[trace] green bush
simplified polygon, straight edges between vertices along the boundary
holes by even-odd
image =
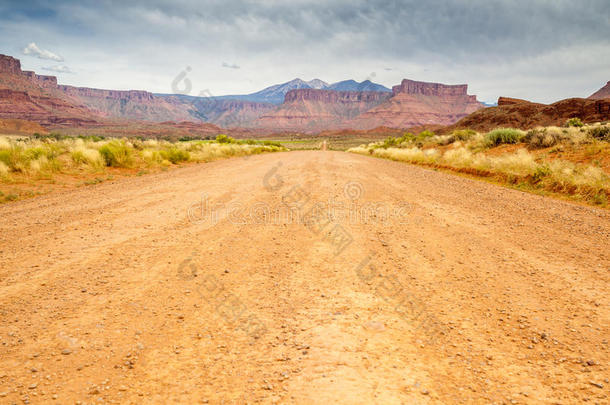
[[[610,127],[606,126],[600,126],[589,129],[589,133],[593,138],[604,141],[610,142]]]
[[[221,143],[236,143],[235,139],[224,134],[221,134],[216,137],[216,142]]]
[[[567,120],[565,124],[566,127],[583,127],[584,125],[580,118],[575,117]]]
[[[523,139],[524,142],[527,143],[530,148],[545,148],[553,146],[567,138],[567,135],[554,132],[548,132],[546,128],[541,129],[534,129],[529,131]]]
[[[0,150],[0,162],[3,162],[11,171],[18,172],[23,172],[27,167],[28,158],[26,156],[22,147],[20,146],[13,146],[9,149]]]
[[[390,137],[386,138],[381,146],[381,147],[385,149],[386,148],[393,147],[401,143],[400,140],[400,138],[399,138]]]
[[[281,143],[276,141],[270,141],[266,140],[268,141],[263,141],[263,145],[268,146],[274,146],[280,148],[282,147]],[[246,143],[250,144],[254,144],[256,142],[252,141],[254,143],[250,143],[250,140]]]
[[[454,130],[452,134],[455,139],[461,141],[466,141],[473,137],[475,134],[476,136],[476,131],[469,129],[463,129],[461,130]]]
[[[187,151],[174,147],[164,150],[160,151],[162,158],[167,160],[174,164],[180,163],[181,162],[190,160],[190,155]]]
[[[117,167],[130,167],[133,162],[133,157],[132,150],[122,141],[112,141],[107,144],[103,146],[99,150],[100,154],[104,160],[106,166]]]
[[[494,146],[502,144],[514,144],[520,142],[524,136],[524,132],[517,129],[509,128],[499,128],[489,132],[485,136],[485,143],[489,146]]]

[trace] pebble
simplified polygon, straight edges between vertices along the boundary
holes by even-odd
[[[72,350],[68,349],[63,349],[65,350],[62,350],[61,354],[64,355],[68,355],[72,353]]]
[[[589,383],[594,386],[598,388],[603,389],[604,385],[603,384],[592,381],[589,382]]]
[[[29,386],[28,388],[30,389],[34,389],[37,388],[37,383],[34,383],[30,385]]]

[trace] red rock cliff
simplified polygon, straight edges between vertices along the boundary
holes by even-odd
[[[284,103],[275,109],[266,113],[251,124],[252,127],[263,128],[273,131],[294,131],[317,132],[324,129],[335,128],[341,128],[344,122],[357,116],[384,102],[392,95],[388,92],[378,92],[370,91],[364,92],[309,89],[295,89],[286,93]]]
[[[441,97],[446,96],[467,96],[467,84],[457,85],[447,85],[439,83],[420,82],[407,79],[403,79],[400,85],[394,86],[392,88],[393,95],[395,96],[400,93],[417,95],[418,94],[432,96],[437,96]]]
[[[359,116],[347,124],[352,129],[369,129],[381,126],[392,128],[406,128],[423,125],[449,125],[477,110],[483,108],[483,104],[477,101],[475,96],[467,95],[467,85],[448,85],[436,83],[421,82],[405,79],[400,84],[392,87],[393,95],[387,101]]]
[[[0,73],[17,74],[21,74],[21,66],[19,60],[7,55],[0,55]]]
[[[39,75],[35,74],[35,72],[31,71],[22,71],[22,75],[34,82],[35,82],[44,87],[50,87],[57,88],[57,79],[55,76]]]
[[[121,99],[141,101],[152,101],[154,97],[153,94],[145,91],[135,90],[109,90],[79,87],[64,85],[59,85],[59,89],[63,91],[70,96],[96,98],[117,99],[117,100]]]

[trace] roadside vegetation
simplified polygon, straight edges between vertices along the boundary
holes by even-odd
[[[4,185],[6,190],[0,190],[0,202],[12,201],[20,197],[34,195],[31,191],[27,193],[12,190],[7,187],[46,181],[51,183],[65,175],[84,179],[83,185],[95,184],[115,173],[140,175],[155,170],[163,170],[176,165],[191,162],[207,162],[228,157],[249,155],[286,150],[279,143],[267,141],[237,140],[225,135],[220,135],[213,140],[184,140],[176,142],[152,139],[103,138],[94,136],[84,137],[40,136],[30,137],[0,137],[0,185]]]
[[[400,137],[350,148],[349,152],[446,169],[492,179],[524,190],[555,193],[607,208],[610,197],[610,123],[584,125],[577,117],[567,121],[564,127],[541,127],[526,131],[510,128],[499,128],[484,134],[469,130],[458,130],[448,135],[436,135],[428,130],[418,134],[406,133]]]

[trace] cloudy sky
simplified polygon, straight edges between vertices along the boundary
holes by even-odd
[[[205,90],[214,95],[247,93],[298,77],[307,80],[318,78],[330,82],[347,79],[372,80],[390,87],[404,78],[453,84],[468,83],[470,93],[485,101],[494,101],[501,95],[549,103],[566,97],[587,96],[610,80],[610,0],[403,0],[333,0],[248,1],[232,0],[206,1],[185,0],[9,1],[0,1],[0,52],[21,58],[23,68],[57,76],[61,83],[99,88],[138,89],[167,93],[172,92],[172,82],[182,73],[191,83],[193,96]],[[177,87],[183,90],[185,81]]]

